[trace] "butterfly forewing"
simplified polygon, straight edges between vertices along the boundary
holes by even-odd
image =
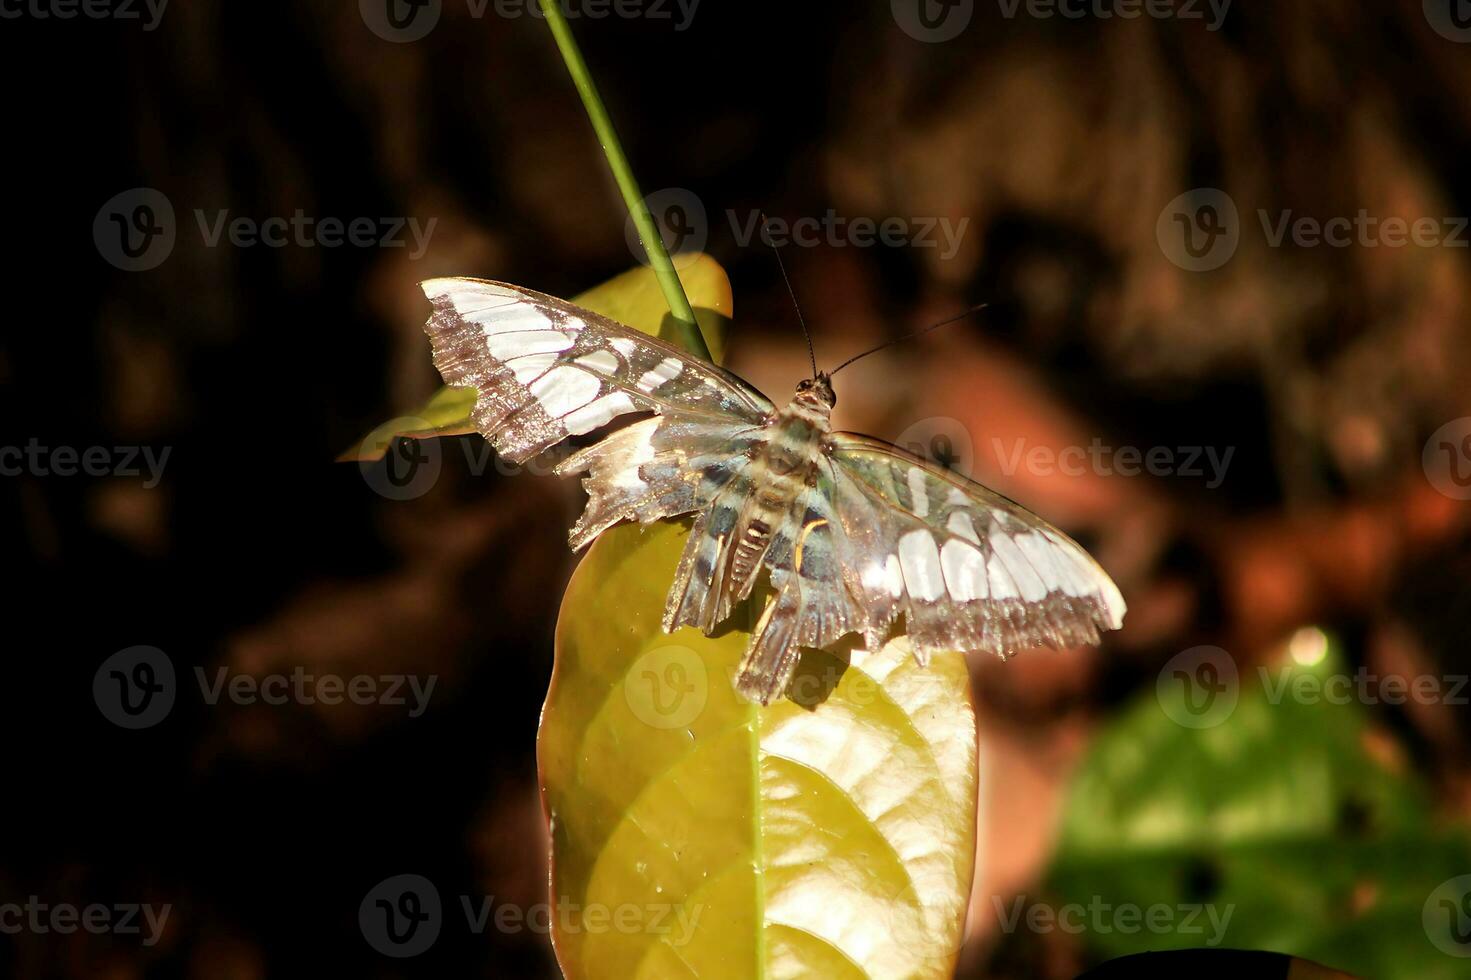
[[[774,408],[766,398],[739,379],[668,344],[554,297],[506,284],[462,277],[428,280],[421,285],[434,310],[425,328],[433,344],[435,364],[448,385],[474,387],[480,394],[471,418],[503,457],[519,463],[569,437],[593,431],[628,413],[645,412],[760,425]]]

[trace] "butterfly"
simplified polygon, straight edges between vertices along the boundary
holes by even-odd
[[[737,376],[655,338],[557,298],[513,285],[471,278],[439,278],[420,284],[433,307],[426,325],[435,365],[448,385],[477,390],[472,422],[504,458],[520,463],[570,438],[599,430],[625,415],[643,415],[568,457],[556,469],[560,475],[583,473],[588,506],[570,532],[570,545],[578,551],[613,524],[695,515],[662,616],[666,633],[687,625],[711,634],[750,595],[764,573],[771,590],[738,670],[734,686],[747,699],[764,705],[785,692],[803,648],[824,648],[849,633],[859,634],[870,651],[881,648],[902,618],[915,657],[922,666],[936,650],[989,651],[1005,658],[1024,648],[1098,644],[1101,632],[1120,628],[1126,607],[1118,588],[1094,560],[1064,533],[1000,494],[880,440],[830,429],[836,397],[829,374],[814,371],[783,409]]]

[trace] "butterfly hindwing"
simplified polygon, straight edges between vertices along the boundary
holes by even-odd
[[[880,441],[836,432],[830,457],[836,486],[835,507],[851,543],[849,550],[867,610],[870,646],[901,611],[916,655],[922,661],[935,650],[987,650],[1005,657],[1028,647],[1097,644],[1100,632],[1120,627],[1126,607],[1114,583],[1084,550],[1062,532],[1005,497]]]
[[[571,436],[593,431],[626,414],[644,411],[724,422],[762,423],[774,408],[765,397],[730,374],[671,345],[554,297],[508,284],[468,278],[442,278],[420,284],[434,309],[425,327],[434,348],[434,362],[448,385],[475,387],[479,396],[471,418],[501,456],[520,463]]]

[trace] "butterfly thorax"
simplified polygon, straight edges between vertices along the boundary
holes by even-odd
[[[723,579],[723,607],[727,608],[749,595],[776,533],[790,517],[798,498],[816,479],[826,437],[830,432],[831,388],[811,387],[807,381],[790,403],[769,423],[769,438],[753,447],[753,456],[744,485],[732,488],[746,493],[731,532],[727,569]]]

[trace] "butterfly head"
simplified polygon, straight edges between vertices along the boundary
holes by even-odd
[[[798,382],[793,401],[800,403],[825,417],[829,415],[836,402],[836,397],[828,372],[818,372],[815,377]]]

